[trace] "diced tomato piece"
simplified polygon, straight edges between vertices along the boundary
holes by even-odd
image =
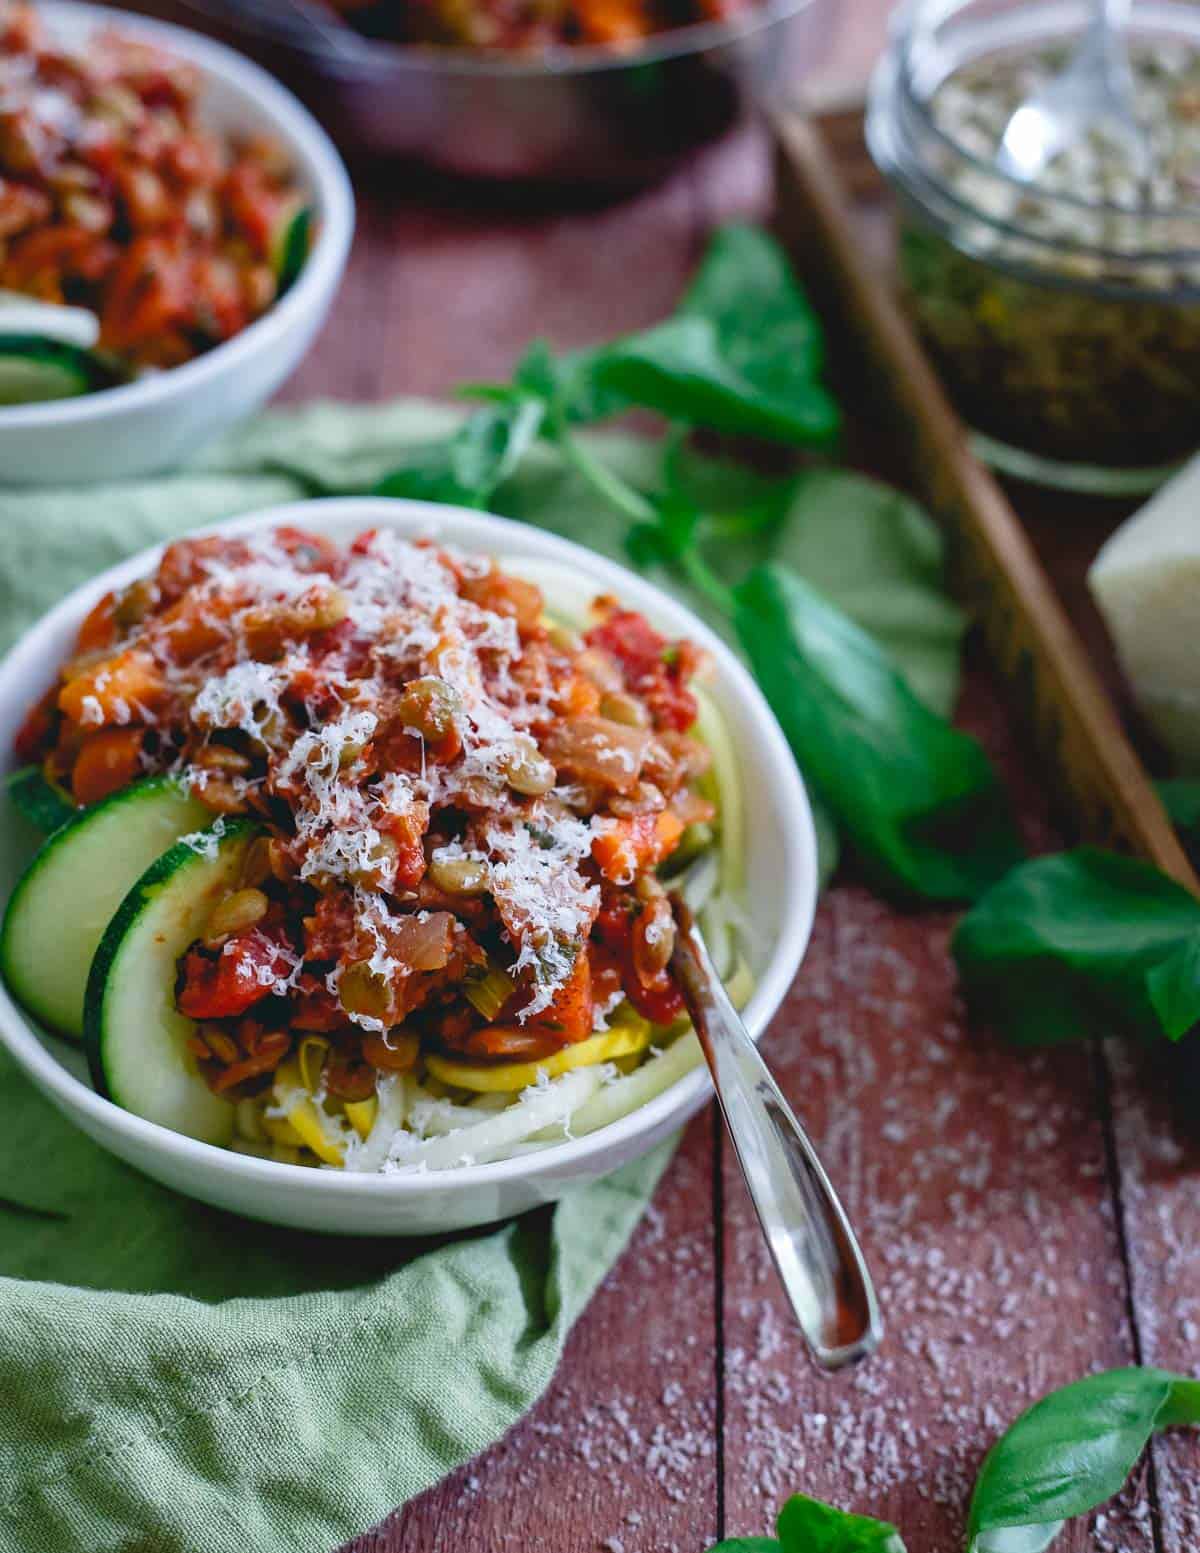
[[[687,1011],[683,997],[673,979],[665,971],[649,985],[644,985],[631,969],[625,980],[625,992],[635,1009],[654,1025],[670,1025]]]
[[[292,963],[291,955],[278,943],[259,930],[253,930],[229,940],[220,950],[210,951],[201,946],[194,947],[184,956],[177,999],[178,1009],[188,1017],[199,1020],[216,1019],[241,1014],[270,993],[272,981],[287,975]]]
[[[656,728],[685,732],[695,724],[699,709],[697,700],[686,684],[687,674],[679,669],[680,660],[676,660],[670,672],[663,673],[655,683],[639,692],[649,708]],[[681,651],[688,645],[682,644]]]
[[[296,1030],[319,1033],[330,1033],[345,1024],[346,1016],[339,1002],[328,989],[322,979],[310,973],[306,973],[300,977],[297,989],[289,1004],[289,1026]]]
[[[653,629],[643,615],[635,611],[617,609],[612,611],[603,621],[588,632],[586,638],[589,645],[604,649],[620,661],[632,683],[636,683],[650,674],[662,663],[668,648],[667,639]]]
[[[622,664],[629,686],[647,705],[656,727],[685,732],[695,721],[699,707],[687,684],[698,666],[700,654],[693,644],[685,641],[672,645],[648,624],[644,616],[634,611],[613,609],[603,621],[587,633],[587,642],[608,652]]]
[[[600,941],[601,956],[611,956],[619,966],[623,990],[635,1009],[654,1024],[669,1025],[686,1011],[683,998],[669,972],[665,971],[647,985],[642,982],[634,967],[632,953],[632,930],[635,919],[636,906],[631,896],[619,896],[605,903],[597,918],[596,934]]]
[[[414,803],[407,813],[400,816],[388,816],[379,820],[379,830],[394,841],[398,849],[396,860],[395,889],[415,890],[426,872],[426,862],[423,845],[423,838],[429,824],[429,809],[425,803]]]
[[[340,569],[341,557],[337,544],[326,536],[319,535],[295,526],[283,526],[273,531],[273,543],[286,554],[298,570],[305,571],[323,572],[333,575]]]

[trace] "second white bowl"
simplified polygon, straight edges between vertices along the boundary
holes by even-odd
[[[326,317],[342,275],[353,234],[354,206],[348,176],[332,143],[305,108],[266,72],[223,46],[185,30],[120,11],[59,0],[46,0],[38,7],[54,37],[72,48],[85,48],[90,34],[105,26],[154,43],[195,64],[203,74],[202,110],[207,122],[221,132],[270,135],[285,147],[316,218],[313,248],[299,278],[283,298],[237,336],[190,362],[129,384],[72,399],[0,408],[0,483],[41,485],[115,480],[171,468],[211,437],[258,409],[296,367]]]

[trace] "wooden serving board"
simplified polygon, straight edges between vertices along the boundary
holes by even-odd
[[[871,417],[894,459],[896,476],[920,498],[950,539],[951,578],[961,598],[981,625],[990,652],[1012,689],[1051,782],[1065,833],[1144,856],[1197,894],[1200,885],[1112,703],[1009,500],[969,447],[967,435],[889,287],[866,254],[833,160],[817,127],[797,116],[780,116],[774,125],[778,145],[776,222],[842,353],[835,369],[852,383],[856,415]]]

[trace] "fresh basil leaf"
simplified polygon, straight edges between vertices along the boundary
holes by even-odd
[[[1171,821],[1180,831],[1200,833],[1200,782],[1185,780],[1171,780],[1157,783],[1157,791]]]
[[[967,1553],[1039,1553],[1068,1518],[1084,1514],[1117,1494],[1153,1433],[1168,1427],[1200,1423],[1200,1381],[1154,1369],[1127,1368],[1094,1375],[1052,1393],[1022,1415],[989,1452],[981,1468],[970,1508]],[[1018,1527],[1025,1536],[1013,1536]]]
[[[850,1513],[798,1494],[787,1501],[780,1514],[777,1525],[779,1543],[784,1553],[905,1553],[904,1544],[894,1525]]]
[[[459,484],[453,474],[453,443],[449,441],[422,449],[406,450],[402,460],[381,479],[373,494],[387,497],[440,502],[456,505],[472,505],[472,493]]]
[[[613,343],[591,361],[589,378],[595,396],[611,395],[630,404],[655,410],[673,419],[735,436],[750,436],[805,446],[829,446],[840,429],[840,416],[835,400],[817,380],[807,378],[782,392],[770,383],[757,381],[724,353],[722,339],[714,322],[700,316],[678,316],[652,329]]]
[[[0,1195],[0,1212],[8,1212],[20,1217],[37,1219],[53,1222],[69,1222],[71,1215],[61,1210],[44,1207]]]
[[[833,811],[861,859],[880,885],[915,897],[943,900],[973,899],[1020,861],[1021,851],[1001,789],[979,743],[951,727],[918,700],[876,642],[786,567],[773,563],[758,567],[735,590],[735,628],[761,685],[792,746],[802,771]]]
[[[784,1506],[777,1520],[777,1538],[757,1537],[727,1539],[710,1548],[708,1553],[905,1553],[904,1544],[894,1526],[874,1519],[850,1513],[802,1495],[794,1495]]]
[[[735,225],[718,232],[675,314],[665,323],[606,345],[554,358],[543,344],[528,352],[513,375],[516,388],[542,395],[569,424],[596,422],[636,406],[656,410],[673,419],[727,433],[808,445],[831,443],[841,426],[837,405],[819,382],[824,359],[821,325],[798,284],[783,249],[762,231]]]
[[[505,407],[478,412],[469,418],[454,441],[452,469],[455,480],[480,501],[486,501],[500,484],[511,475],[539,434],[545,412],[544,405],[534,398],[526,398]]]
[[[987,893],[962,920],[951,944],[966,994],[986,1012],[988,1022],[1020,1043],[1058,1043],[1114,1033],[1114,1029],[1149,1038],[1180,1039],[1200,1018],[1200,903],[1186,890],[1146,862],[1089,848],[1027,862]]]
[[[676,311],[680,316],[704,318],[714,325],[724,359],[770,398],[785,401],[802,393],[806,385],[820,376],[824,363],[823,331],[817,317],[797,281],[785,250],[759,227],[729,225],[714,234],[701,265]]]
[[[504,402],[491,404],[468,417],[454,435],[439,444],[411,450],[406,460],[382,479],[376,494],[436,501],[481,508],[487,505],[498,486],[511,475],[538,436],[547,408],[537,397],[518,395]]]
[[[553,418],[567,425],[576,426],[609,418],[630,408],[632,401],[617,390],[601,385],[595,368],[608,349],[604,346],[556,355],[545,341],[538,340],[531,345],[517,363],[510,384],[471,384],[458,389],[461,395],[503,404],[531,397],[542,400]]]
[[[788,482],[775,481],[742,499],[743,510],[757,500],[758,511],[775,503],[775,520],[736,533],[717,523],[706,526],[705,555],[713,569],[727,578],[741,577],[753,566],[771,560],[784,563],[882,644],[912,690],[938,715],[949,716],[957,699],[965,613],[947,596],[944,579],[944,542],[934,523],[914,501],[889,486],[849,471],[822,467],[806,470]],[[722,500],[702,471],[697,479],[685,477],[684,489],[705,510],[737,511],[738,498]]]
[[[467,419],[460,407],[408,398],[331,412],[325,404],[266,412],[241,426],[193,464],[192,472],[205,474],[211,493],[204,501],[230,501],[216,487],[222,478],[245,485],[258,477],[256,503],[265,504],[284,500],[288,493],[278,477],[300,483],[308,496],[369,495],[393,468],[444,447]],[[218,510],[201,503],[205,518]]]

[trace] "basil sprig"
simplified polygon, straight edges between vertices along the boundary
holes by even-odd
[[[534,396],[518,394],[505,403],[489,405],[470,416],[453,435],[442,442],[413,449],[409,457],[380,481],[376,494],[432,501],[483,509],[503,480],[509,478],[538,437],[546,412],[545,402]]]
[[[1001,789],[980,745],[926,709],[872,639],[786,566],[770,564],[756,568],[734,591],[734,618],[741,643],[804,771],[831,808],[877,883],[928,899],[971,899],[1003,876],[1023,856]]]
[[[511,383],[464,390],[488,402],[444,443],[424,449],[389,474],[379,488],[382,494],[485,506],[538,435],[563,443],[577,427],[636,407],[657,411],[680,424],[805,447],[830,447],[841,429],[838,407],[822,383],[821,329],[781,250],[762,231],[732,226],[717,235],[675,315],[662,324],[591,350],[557,358],[542,344],[534,344],[518,364]]]
[[[561,471],[621,520],[625,551],[643,571],[672,577],[710,622],[744,649],[814,788],[824,869],[836,856],[830,810],[879,885],[905,896],[941,900],[972,899],[1021,857],[994,775],[978,744],[945,723],[947,642],[956,644],[962,616],[939,595],[940,578],[913,577],[883,597],[869,583],[902,568],[872,560],[873,552],[914,555],[924,518],[894,493],[841,471],[811,470],[783,479],[717,477],[690,454],[685,441],[694,429],[775,441],[797,449],[828,449],[837,439],[841,417],[823,381],[824,349],[820,324],[777,244],[755,228],[729,227],[717,235],[674,315],[661,325],[589,350],[557,357],[540,342],[526,352],[509,383],[470,389],[485,404],[442,444],[418,449],[379,487],[384,494],[453,501],[546,523],[546,504],[530,504],[528,475],[548,447],[557,460],[541,482],[561,502]],[[633,476],[602,438],[580,429],[630,408],[657,410],[673,424],[650,478]],[[836,607],[844,602],[850,616],[883,617],[904,653],[911,684],[872,638]],[[830,532],[854,546],[854,579],[829,564]],[[940,572],[940,551],[919,569]],[[603,524],[588,539],[601,543]]]
[[[840,416],[835,402],[823,384],[824,350],[822,329],[781,248],[756,228],[734,225],[718,231],[673,317],[662,324],[577,357],[572,364],[575,406],[579,404],[584,383],[591,405],[609,410],[636,406],[656,410],[674,420],[734,435],[752,436],[803,446],[830,446],[840,430]]]
[[[849,1513],[802,1495],[796,1495],[786,1502],[777,1520],[777,1536],[727,1539],[714,1546],[709,1553],[905,1553],[904,1545],[894,1526],[869,1518]]]
[[[1025,863],[983,896],[961,922],[951,944],[964,990],[993,1027],[1022,1044],[1060,1043],[1116,1033],[1178,1041],[1200,1020],[1200,901],[1148,863],[1095,849],[1086,848]]]
[[[965,1553],[1044,1553],[1070,1518],[1090,1512],[1118,1494],[1152,1436],[1168,1428],[1200,1424],[1200,1380],[1152,1368],[1124,1368],[1093,1375],[1051,1393],[1022,1414],[986,1455],[978,1476],[968,1518]],[[797,1495],[789,1500],[779,1515],[776,1537],[731,1538],[715,1545],[708,1553],[906,1553],[895,1527]]]
[[[1157,792],[1173,824],[1184,832],[1200,832],[1200,781],[1180,779],[1156,783]]]
[[[1200,1424],[1200,1382],[1153,1368],[1126,1368],[1095,1375],[1055,1391],[1023,1414],[989,1452],[979,1473],[968,1520],[967,1553],[1037,1553],[1049,1546],[1067,1519],[1089,1512],[1118,1493],[1152,1435],[1168,1427]]]

